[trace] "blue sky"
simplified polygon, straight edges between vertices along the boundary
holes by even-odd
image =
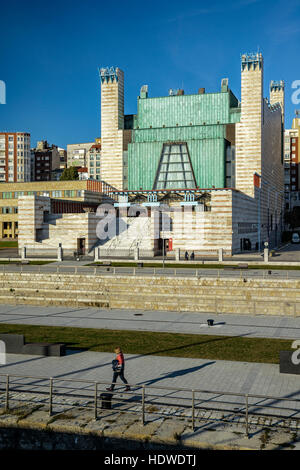
[[[65,148],[68,143],[89,142],[100,136],[100,87],[98,68],[105,66],[117,66],[125,71],[125,114],[135,113],[138,94],[142,85],[148,84],[150,97],[167,95],[169,88],[183,88],[186,94],[196,93],[199,87],[205,87],[208,92],[219,91],[222,77],[229,77],[229,86],[240,99],[240,53],[261,51],[264,57],[264,96],[268,97],[270,80],[284,80],[286,85],[286,127],[290,127],[297,105],[292,103],[292,82],[300,79],[299,60],[300,54],[300,0],[234,0],[230,2],[218,1],[160,1],[140,2],[77,0],[66,0],[46,2],[30,0],[12,1],[1,4],[0,55],[0,79],[6,83],[6,105],[0,105],[0,130],[31,132],[32,147],[37,140],[46,139],[50,142]]]

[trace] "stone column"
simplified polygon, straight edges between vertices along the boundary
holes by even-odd
[[[175,259],[176,261],[180,261],[180,248],[177,248],[175,251]]]
[[[269,260],[269,250],[268,248],[264,248],[264,261],[266,264]]]
[[[26,247],[24,247],[26,246],[22,247],[21,252],[21,259],[24,260],[26,259]]]
[[[100,258],[99,253],[99,247],[96,247],[94,251],[94,261],[99,261]]]
[[[223,262],[223,248],[219,248],[218,253],[218,260],[219,262]]]
[[[135,248],[134,253],[134,260],[137,261],[139,260],[139,248]]]
[[[63,255],[62,246],[63,245],[59,244],[58,251],[57,260],[59,261],[63,261]]]

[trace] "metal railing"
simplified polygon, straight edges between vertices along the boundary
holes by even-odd
[[[189,421],[193,430],[203,421],[210,421],[223,423],[240,421],[243,426],[248,437],[253,418],[260,418],[269,419],[268,428],[284,427],[298,429],[300,425],[300,399],[292,397],[281,397],[213,390],[167,387],[141,384],[130,384],[131,390],[127,392],[119,389],[109,392],[104,388],[109,383],[102,381],[21,375],[17,374],[0,374],[4,380],[0,381],[0,407],[3,403],[5,412],[9,412],[11,401],[31,403],[46,405],[48,409],[49,417],[55,414],[54,408],[62,410],[69,406],[71,409],[77,407],[91,409],[95,420],[100,419],[99,408],[99,397],[102,403],[105,398],[101,392],[111,393],[111,410],[139,414],[143,425],[145,425],[150,415],[178,419],[184,419]],[[70,386],[75,383],[80,384],[82,387]],[[211,417],[211,412],[215,412],[215,416]],[[59,415],[63,411],[56,411]],[[55,400],[60,398],[61,402]],[[59,381],[64,383],[59,385]],[[208,412],[209,416],[204,414]]]
[[[30,273],[34,272],[39,274],[44,273],[79,274],[88,274],[101,275],[105,274],[122,275],[129,275],[134,276],[138,275],[161,276],[185,277],[190,278],[215,278],[219,279],[224,278],[247,279],[268,279],[289,280],[300,279],[300,270],[279,270],[267,268],[265,269],[251,269],[251,265],[247,270],[236,267],[231,268],[224,266],[224,269],[210,268],[205,268],[205,264],[202,268],[196,268],[188,267],[184,268],[160,267],[153,267],[143,266],[144,262],[136,262],[141,266],[113,266],[109,264],[76,266],[72,265],[58,265],[52,266],[52,263],[38,265],[22,264],[18,265],[0,264],[0,273],[12,273],[10,272]]]

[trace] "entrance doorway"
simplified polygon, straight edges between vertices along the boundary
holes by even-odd
[[[85,255],[85,240],[86,242],[85,238],[81,238],[77,239],[77,251],[79,255]]]

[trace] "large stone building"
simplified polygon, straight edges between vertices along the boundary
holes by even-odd
[[[197,253],[215,252],[221,249],[228,254],[254,249],[259,250],[267,240],[272,247],[279,244],[283,227],[284,193],[283,148],[284,114],[284,82],[271,81],[269,98],[264,98],[263,58],[261,54],[244,54],[241,58],[241,101],[233,94],[226,79],[222,79],[220,92],[208,93],[201,87],[196,94],[186,95],[183,90],[170,90],[168,96],[149,98],[147,85],[139,93],[137,115],[124,115],[124,73],[118,68],[100,68],[101,90],[101,147],[100,182],[89,180],[81,182],[98,192],[98,211],[64,216],[64,209],[54,209],[50,194],[47,198],[41,194],[24,196],[19,201],[19,239],[22,246],[30,239],[31,245],[37,249],[57,244],[60,236],[64,247],[71,250],[84,240],[87,252],[99,248],[102,256],[127,256],[138,250],[148,256],[168,252],[193,251]],[[86,167],[98,159],[87,160],[92,143],[80,165]],[[93,186],[101,183],[101,191]]]
[[[100,69],[101,85],[101,116],[102,146],[101,179],[118,189],[115,193],[120,199],[116,206],[122,210],[123,220],[130,207],[137,203],[152,210],[168,212],[170,223],[167,231],[160,225],[157,236],[152,235],[157,231],[148,223],[148,232],[138,237],[140,245],[147,239],[147,251],[150,239],[153,252],[160,250],[162,246],[187,250],[206,251],[222,248],[229,253],[250,249],[260,249],[265,240],[274,246],[280,242],[283,219],[284,192],[283,153],[284,108],[284,81],[271,81],[269,98],[264,97],[263,58],[261,54],[244,54],[241,58],[241,101],[237,99],[229,88],[227,79],[222,79],[220,92],[208,93],[201,87],[197,94],[185,95],[183,90],[170,90],[169,96],[154,98],[148,97],[148,86],[142,86],[138,100],[137,114],[130,120],[124,116],[124,74],[119,68]],[[125,241],[127,231],[122,231],[102,247],[108,249],[112,246],[120,250],[129,243]],[[185,220],[177,215],[183,211],[189,214]],[[137,223],[130,216],[127,224]]]

